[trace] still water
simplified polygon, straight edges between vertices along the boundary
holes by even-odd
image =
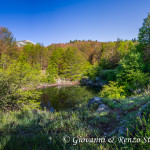
[[[41,105],[44,109],[44,107],[48,110],[52,111],[57,110],[55,111],[62,110],[70,108],[74,108],[79,106],[79,104],[88,102],[90,98],[97,96],[100,90],[101,89],[89,88],[84,86],[76,85],[74,86],[61,86],[45,88],[41,90],[42,92],[41,99],[40,97],[41,103]]]

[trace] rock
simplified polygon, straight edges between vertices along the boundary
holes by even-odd
[[[90,80],[89,82],[88,80],[88,85],[93,86],[93,82]]]
[[[107,136],[107,133],[104,133],[104,136]]]
[[[118,131],[118,134],[121,135],[125,135],[127,131],[127,128],[123,126],[121,126]]]
[[[109,113],[111,110],[109,107],[104,104],[100,104],[102,105],[99,105],[98,110],[97,108],[96,112],[103,113],[101,112]]]
[[[48,104],[47,102],[48,107],[50,107],[50,102],[48,100]]]
[[[89,85],[91,86],[95,86],[93,87],[97,86],[97,83],[93,83],[91,84]]]
[[[116,100],[112,100],[112,101],[115,105],[117,102]]]
[[[132,100],[136,99],[136,97],[131,97],[131,101]]]
[[[140,94],[142,93],[142,90],[141,89],[137,89],[135,92],[135,93]]]
[[[102,98],[98,97],[93,97],[93,98],[89,100],[88,105],[89,106],[95,104],[95,103],[99,105],[102,104]]]
[[[62,81],[59,77],[56,82],[56,83],[60,84]]]
[[[101,84],[100,82],[100,86],[106,85],[107,83],[102,82]]]
[[[123,124],[128,121],[124,120],[123,120],[119,123]]]
[[[87,78],[82,78],[80,82],[82,83],[80,84],[87,85],[89,81],[89,79]]]
[[[54,110],[52,106],[50,109],[50,112],[53,112]]]
[[[112,137],[112,136],[116,135],[119,129],[117,128],[115,129],[108,134],[108,137]]]
[[[88,125],[88,127],[90,130],[94,130],[96,128],[92,127],[94,126]]]
[[[100,86],[103,86],[105,84],[101,83],[100,82]]]
[[[113,130],[113,131],[108,134],[108,137],[111,137],[115,135],[116,137],[116,135],[121,136],[125,135],[127,131],[127,128],[123,126],[119,127],[118,127]]]
[[[95,78],[95,82],[94,82],[88,78],[85,77],[81,79],[80,82],[82,85],[90,86],[91,88],[91,86],[96,87],[101,87],[107,83],[102,82],[100,78],[98,77]]]
[[[121,118],[118,114],[116,118],[117,120],[121,120],[119,119]]]
[[[148,105],[150,105],[150,102],[149,102],[145,104],[139,109],[139,110],[136,116],[140,118],[142,117],[142,114],[144,110],[148,109]]]
[[[98,84],[96,85],[100,87],[101,86],[101,82],[95,82]]]
[[[100,80],[99,76],[98,78],[97,76],[95,79],[96,82],[99,82]]]

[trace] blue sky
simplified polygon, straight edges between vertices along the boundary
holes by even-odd
[[[0,26],[5,26],[11,31],[12,31],[17,40],[29,40],[36,43],[38,42],[42,43],[46,46],[52,43],[59,43],[68,42],[75,39],[82,40],[114,41],[118,39],[116,38],[120,38],[124,40],[127,39],[137,38],[139,29],[142,25],[144,19],[150,11],[150,0],[4,0],[0,2]]]

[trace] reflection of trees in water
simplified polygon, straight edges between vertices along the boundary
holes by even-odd
[[[70,86],[68,87],[52,87],[45,89],[42,90],[43,93],[41,99],[42,107],[45,106],[49,109],[52,107],[56,109],[57,110],[66,108],[70,108],[75,107],[76,104],[79,104],[88,100],[93,96],[95,96],[95,93],[91,90],[87,89],[86,87],[76,86]]]

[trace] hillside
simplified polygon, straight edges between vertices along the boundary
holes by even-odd
[[[35,45],[36,44],[28,40],[23,40],[21,41],[17,41],[16,43],[18,47],[22,47],[26,45],[28,43]]]

